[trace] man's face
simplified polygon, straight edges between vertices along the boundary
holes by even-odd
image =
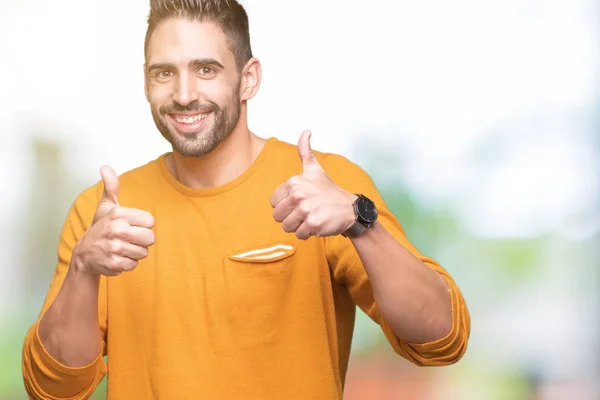
[[[172,145],[175,151],[187,157],[200,157],[212,151],[229,136],[239,120],[241,107],[239,91],[240,79],[233,54],[229,49],[226,37],[218,25],[212,22],[200,22],[183,19],[168,19],[158,25],[150,38],[145,69],[146,94],[151,106],[152,116],[159,131]]]

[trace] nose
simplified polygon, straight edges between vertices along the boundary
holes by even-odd
[[[176,89],[173,95],[173,100],[182,106],[186,106],[194,101],[198,100],[198,92],[195,84],[195,80],[190,78],[187,74],[182,74],[178,76],[178,80],[176,85]]]

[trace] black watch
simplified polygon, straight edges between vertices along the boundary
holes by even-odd
[[[344,237],[353,238],[360,236],[377,220],[378,212],[374,202],[362,194],[357,194],[358,197],[353,204],[356,219],[354,224],[344,232],[342,234]]]

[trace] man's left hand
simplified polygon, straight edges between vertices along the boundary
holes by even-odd
[[[271,198],[271,205],[275,208],[273,216],[275,220],[282,223],[282,228],[287,232],[294,232],[299,239],[305,240],[312,236],[321,237],[337,235],[346,231],[355,221],[353,204],[357,196],[338,187],[328,176],[311,150],[310,143],[311,131],[304,131],[299,139],[298,152],[303,164],[303,173],[292,177],[277,188]]]

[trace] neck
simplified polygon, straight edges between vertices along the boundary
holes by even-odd
[[[175,151],[168,155],[165,160],[170,173],[179,181],[190,188],[199,189],[216,187],[230,182],[247,170],[254,161],[264,146],[265,140],[251,133],[247,126],[245,107],[243,105],[239,120],[232,132],[216,149],[201,157],[186,157]]]

